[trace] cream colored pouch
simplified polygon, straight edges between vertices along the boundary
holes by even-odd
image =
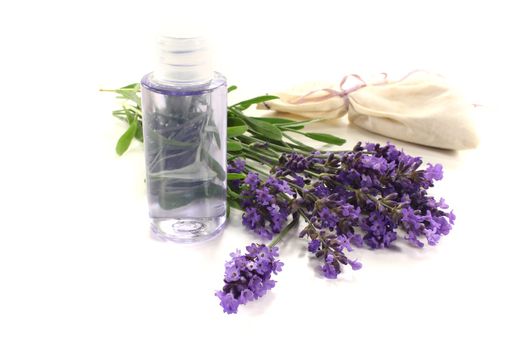
[[[352,86],[347,87],[349,79],[345,78],[341,83],[339,89],[319,83],[306,84],[283,93],[276,94],[281,99],[268,101],[260,108],[267,108],[277,111],[291,113],[310,118],[337,118],[346,114],[351,123],[365,129],[388,137],[439,148],[457,150],[477,147],[478,138],[472,115],[473,106],[465,101],[461,94],[452,88],[442,76],[423,71],[416,71],[399,80],[391,82],[385,79],[379,82],[366,83],[356,75],[350,76],[355,82]]]

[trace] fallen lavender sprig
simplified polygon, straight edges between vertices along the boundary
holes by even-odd
[[[361,263],[349,258],[347,254],[357,248],[368,247],[372,249],[388,248],[399,238],[401,229],[406,233],[401,237],[414,247],[423,248],[425,239],[429,245],[436,245],[441,237],[448,234],[455,219],[454,213],[445,211],[449,207],[443,199],[437,200],[426,191],[443,177],[442,166],[429,164],[425,169],[420,169],[423,163],[420,157],[411,157],[391,144],[383,145],[366,143],[365,147],[359,142],[350,152],[340,152],[284,153],[278,158],[266,156],[264,160],[253,159],[272,167],[267,173],[262,168],[255,172],[250,170],[245,162],[238,158],[230,164],[228,172],[247,175],[243,180],[228,181],[230,194],[243,211],[243,224],[263,239],[273,239],[269,246],[275,246],[298,222],[300,216],[307,224],[298,235],[309,240],[308,249],[320,262],[320,270],[326,278],[336,278],[342,271],[342,265],[349,265],[354,270],[361,269]],[[243,296],[242,292],[262,296],[247,283],[242,291],[233,292],[228,277],[228,262],[224,289],[216,293],[226,313],[236,312],[237,306],[254,299]]]
[[[242,256],[240,250],[230,254],[233,259],[226,263],[225,284],[223,290],[216,292],[216,296],[220,298],[222,307],[226,313],[236,313],[238,306],[259,298],[265,295],[267,291],[273,288],[276,282],[270,278],[272,273],[277,274],[281,269],[283,265],[280,261],[275,259],[278,255],[278,247],[272,247],[270,248],[262,244],[253,244],[246,247],[247,253]]]

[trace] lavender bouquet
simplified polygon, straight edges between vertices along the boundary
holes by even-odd
[[[256,118],[246,115],[244,111],[252,105],[277,98],[273,96],[260,96],[228,107],[228,208],[241,209],[243,225],[269,244],[255,243],[247,246],[245,254],[238,250],[230,254],[232,259],[225,263],[224,287],[215,293],[225,313],[236,313],[239,306],[261,297],[277,284],[271,277],[281,271],[283,263],[278,260],[278,243],[303,222],[298,237],[308,240],[308,251],[319,260],[319,268],[325,278],[334,279],[343,271],[343,266],[348,265],[353,270],[361,269],[362,264],[351,257],[351,251],[359,248],[380,249],[389,247],[400,237],[416,248],[422,248],[425,240],[429,245],[436,245],[442,236],[450,232],[455,216],[443,199],[438,200],[426,193],[435,181],[443,179],[443,170],[440,164],[423,166],[422,158],[408,155],[391,144],[384,145],[358,142],[351,150],[334,152],[318,151],[290,136],[295,133],[329,144],[342,145],[346,141],[328,134],[303,132],[304,126],[317,120],[299,122],[282,118]],[[117,142],[117,153],[124,153],[133,139],[142,141],[140,101],[138,94],[139,85],[135,84],[114,91],[124,102],[124,107],[112,113],[131,126]]]

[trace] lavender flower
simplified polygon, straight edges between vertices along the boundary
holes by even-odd
[[[425,170],[424,175],[425,179],[429,181],[436,180],[441,180],[443,177],[442,165],[441,164],[431,165],[433,164],[428,164],[428,168]]]
[[[256,173],[249,173],[239,187],[239,196],[243,210],[243,224],[263,238],[269,239],[280,232],[291,215],[301,215],[307,224],[299,236],[309,238],[308,250],[320,260],[320,269],[326,278],[335,278],[341,273],[343,265],[349,265],[355,270],[361,267],[360,263],[349,258],[348,254],[355,248],[366,246],[372,249],[389,248],[402,237],[412,246],[422,248],[425,240],[429,245],[436,245],[442,237],[450,232],[456,216],[452,211],[447,212],[448,206],[443,199],[437,200],[426,192],[435,182],[444,178],[441,164],[429,164],[422,170],[422,158],[408,155],[391,144],[383,145],[368,143],[364,145],[358,142],[351,152],[314,152],[308,155],[297,153],[286,153],[281,156],[278,164],[273,166],[271,176],[263,182]]]
[[[421,157],[412,157],[397,149],[391,143],[384,146],[369,143],[364,146],[359,142],[351,152],[327,153],[321,155],[317,153],[307,156],[296,154],[283,155],[278,166],[273,167],[274,173],[293,182],[298,177],[309,179],[309,183],[300,190],[301,201],[298,210],[309,224],[299,235],[311,239],[307,249],[322,261],[321,269],[326,278],[335,278],[341,271],[341,266],[349,264],[356,269],[360,267],[360,263],[350,260],[343,252],[343,247],[349,252],[354,247],[361,247],[365,244],[372,249],[389,248],[398,238],[400,229],[407,231],[403,238],[416,247],[424,247],[423,238],[431,245],[436,245],[442,236],[448,234],[455,219],[453,212],[444,212],[448,207],[442,198],[438,202],[426,192],[435,181],[443,178],[442,166],[429,164],[425,170],[420,169],[422,162]]]
[[[390,247],[393,241],[397,240],[397,232],[394,230],[397,226],[389,215],[382,211],[373,211],[367,216],[360,217],[360,227],[365,234],[363,238],[364,241],[370,248],[375,249],[387,247]]]
[[[324,206],[319,210],[315,209],[310,217],[303,213],[309,224],[300,232],[300,237],[306,236],[310,238],[310,242],[308,246],[308,251],[314,254],[316,258],[320,259],[323,263],[321,270],[325,278],[334,279],[342,272],[341,265],[350,265],[354,271],[361,268],[361,264],[354,260],[349,260],[344,251],[345,249],[349,252],[353,251],[351,242],[354,241],[354,245],[359,246],[361,240],[359,236],[355,236],[352,229],[342,230],[348,224],[347,220],[354,220],[358,217],[351,217],[349,207],[342,208],[338,207],[328,209],[334,203],[326,202],[324,203],[329,206]],[[356,241],[355,237],[359,237]]]
[[[270,177],[264,182],[260,180],[257,173],[250,172],[247,175],[241,188],[240,197],[242,201],[241,206],[245,211],[242,218],[243,224],[255,232],[262,238],[267,239],[271,239],[273,235],[279,233],[283,227],[290,213],[289,203],[287,195],[293,195],[294,193],[287,182],[274,177]]]
[[[283,153],[280,159],[280,166],[276,174],[278,176],[283,174],[290,173],[300,173],[316,164],[322,163],[322,159],[316,157],[320,152],[315,152],[308,156],[304,156],[300,154],[294,153]]]
[[[243,173],[245,169],[245,160],[241,158],[237,158],[227,163],[227,172],[230,173]],[[228,180],[228,184],[232,189],[237,190],[241,184],[241,180],[237,179],[233,180]]]
[[[272,273],[276,274],[282,270],[283,263],[276,259],[278,256],[278,247],[268,247],[262,244],[252,244],[246,247],[247,254],[242,255],[239,250],[229,255],[233,258],[226,262],[224,280],[225,284],[222,290],[216,292],[215,294],[220,300],[220,304],[223,308],[224,312],[229,314],[237,312],[238,306],[259,298],[266,294],[266,292],[274,287],[276,282],[271,279]]]

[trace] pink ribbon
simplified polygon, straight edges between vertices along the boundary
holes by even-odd
[[[333,97],[341,97],[344,101],[346,109],[350,103],[348,95],[353,92],[368,85],[359,75],[355,74],[351,74],[343,77],[339,85],[340,89],[339,91],[334,89],[328,88],[319,89],[311,91],[304,95],[288,103],[297,104],[308,102],[317,102],[326,100]],[[350,76],[357,79],[357,83],[350,87],[345,89],[344,86]],[[328,93],[322,96],[312,97],[308,97],[314,94],[319,92],[324,91]],[[380,84],[386,83],[387,73],[381,73],[383,76],[383,80]]]
[[[344,102],[345,107],[347,110],[350,104],[349,94],[364,87],[368,85],[359,75],[355,74],[351,74],[343,77],[339,85],[340,89],[339,91],[334,89],[329,88],[319,89],[311,91],[304,95],[293,100],[288,102],[292,104],[297,104],[309,102],[316,102],[323,101],[329,99],[333,97],[341,97]],[[352,77],[358,80],[358,83],[350,87],[345,89],[344,85],[349,77]],[[388,83],[387,78],[387,73],[379,73],[384,76],[381,81],[370,85],[383,85]],[[404,80],[414,73],[423,71],[421,70],[413,70],[397,81],[397,83]],[[312,97],[308,97],[314,94],[319,92],[324,91],[328,93],[322,96]]]
[[[341,97],[344,102],[345,108],[348,109],[350,104],[349,94],[368,85],[358,74],[351,74],[343,77],[339,85],[340,89],[339,91],[334,89],[328,88],[319,89],[311,91],[306,94],[287,102],[293,104],[297,104],[309,102],[317,102],[326,100],[335,97]],[[344,85],[350,76],[357,79],[358,83],[351,87],[345,89]],[[403,81],[413,74],[419,72],[429,72],[419,69],[417,69],[410,72],[400,79],[390,83],[395,83]],[[387,78],[387,73],[379,73],[384,76],[381,81],[370,85],[383,85],[388,83]],[[321,91],[326,91],[325,95],[314,97],[308,97]],[[474,107],[479,107],[484,105],[478,104],[473,104]],[[271,109],[271,107],[265,103],[264,104],[267,109]]]
[[[298,104],[308,102],[317,102],[326,100],[333,97],[342,97],[345,103],[345,107],[348,107],[349,103],[350,103],[348,95],[352,92],[366,86],[366,82],[357,74],[352,74],[350,75],[344,76],[339,85],[340,89],[339,91],[334,89],[328,88],[319,89],[311,91],[304,95],[295,99],[295,100],[288,102],[294,104]],[[359,82],[352,87],[344,89],[344,85],[350,76],[355,77]],[[312,97],[308,97],[314,94],[319,92],[324,91],[328,93],[322,96]]]

